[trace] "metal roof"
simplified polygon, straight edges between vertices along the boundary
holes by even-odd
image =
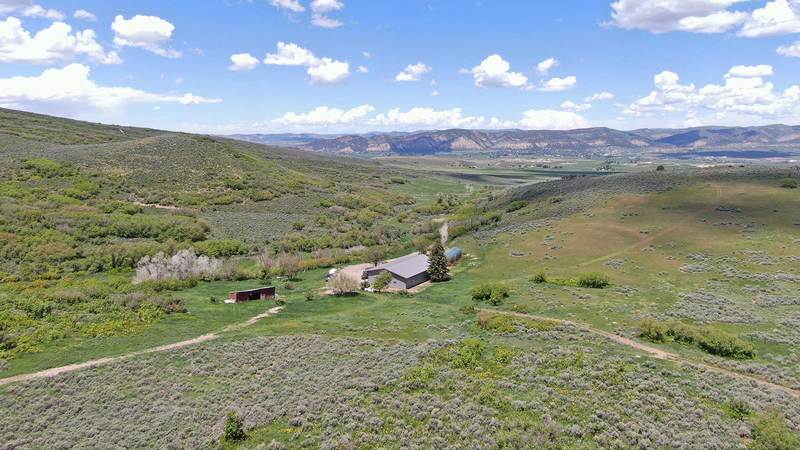
[[[383,269],[403,278],[410,278],[416,275],[418,275],[428,270],[429,263],[427,255],[419,253],[412,253],[412,254],[389,261],[377,267],[377,269]]]
[[[257,288],[238,291],[233,291],[230,293],[254,293],[263,291],[268,290],[275,289],[275,287],[273,286],[266,286]]]

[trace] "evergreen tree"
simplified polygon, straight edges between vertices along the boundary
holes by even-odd
[[[229,412],[224,427],[224,432],[221,441],[224,443],[229,443],[241,441],[247,438],[244,428],[243,420],[237,416],[236,412]]]
[[[444,247],[440,244],[436,244],[431,249],[429,256],[429,265],[428,270],[430,277],[433,282],[442,282],[450,279],[448,267],[448,262],[446,257],[444,254]]]

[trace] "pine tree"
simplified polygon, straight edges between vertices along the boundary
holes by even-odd
[[[431,249],[429,256],[429,265],[428,270],[430,277],[433,282],[442,282],[450,279],[448,268],[448,262],[446,257],[444,254],[444,247],[440,244],[436,244]]]

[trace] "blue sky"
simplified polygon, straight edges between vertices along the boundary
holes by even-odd
[[[62,1],[0,0],[0,105],[83,119],[209,133],[258,132],[351,132],[445,128],[517,128],[544,129],[601,126],[620,128],[800,123],[800,0],[564,0],[560,1],[448,0],[282,0]]]

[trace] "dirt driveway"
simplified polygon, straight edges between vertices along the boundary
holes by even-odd
[[[65,373],[87,368],[95,367],[108,364],[117,361],[141,355],[166,351],[185,347],[216,339],[220,335],[217,333],[210,333],[191,339],[187,340],[129,353],[118,356],[104,358],[53,368],[31,373],[18,375],[5,378],[0,378],[0,386],[16,382],[53,377]],[[273,307],[266,312],[256,316],[243,323],[231,325],[223,329],[222,332],[234,331],[251,325],[255,323],[259,320],[279,313],[284,307]]]

